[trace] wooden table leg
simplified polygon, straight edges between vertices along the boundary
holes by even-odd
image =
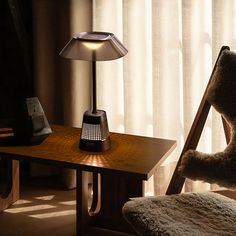
[[[1,176],[6,183],[4,189],[1,189],[0,198],[0,212],[4,210],[14,203],[16,201],[19,199],[19,161],[6,160],[2,159],[1,161],[6,161],[7,163],[6,169],[7,169],[5,173],[3,175],[5,176]]]
[[[143,196],[144,192],[144,182],[140,179],[131,178],[120,176],[115,176],[107,174],[101,174],[101,180],[95,181],[92,183],[99,186],[94,186],[93,191],[98,190],[94,194],[95,199],[92,200],[97,203],[97,209],[99,209],[99,212],[95,211],[89,212],[89,206],[88,201],[90,198],[90,192],[88,186],[91,180],[91,173],[89,172],[77,170],[77,194],[76,201],[77,206],[76,225],[76,236],[82,236],[87,235],[92,227],[130,233],[134,233],[134,232],[124,219],[122,215],[122,208],[124,204],[128,200],[133,197],[139,197]],[[95,177],[96,173],[93,173],[93,177]]]
[[[131,233],[135,233],[124,219],[122,213],[122,208],[125,202],[127,202],[130,198],[135,197],[140,197],[144,195],[144,182],[140,179],[131,178],[129,177],[117,176],[106,174],[101,174],[101,208],[98,214],[91,217],[90,221],[90,225],[101,228],[117,231]]]
[[[81,236],[85,235],[88,230],[89,221],[88,206],[89,192],[88,188],[89,180],[90,173],[85,171],[76,170],[76,218],[76,234],[77,236]]]

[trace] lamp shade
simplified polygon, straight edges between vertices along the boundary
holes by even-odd
[[[127,54],[128,50],[124,46],[116,37],[113,33],[105,32],[80,32],[73,37],[62,50],[60,53],[62,57],[75,60],[98,61],[102,61],[113,60],[122,57]]]

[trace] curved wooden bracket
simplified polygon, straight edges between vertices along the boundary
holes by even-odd
[[[100,174],[96,173],[93,173],[93,182],[92,187],[93,185],[92,196],[92,202],[91,206],[89,210],[89,215],[92,216],[93,216],[99,213],[101,206],[101,178]]]
[[[91,190],[89,189],[91,172],[77,170],[76,173],[76,177],[77,186],[76,190],[77,210],[77,223],[76,227],[77,235],[83,235],[87,232],[89,223],[91,219],[91,215],[92,216],[96,215],[99,211],[101,206],[100,201],[101,203],[101,194],[100,196],[101,189],[100,185],[101,187],[100,175],[97,173],[93,173],[93,185],[92,190],[93,188],[92,199],[92,203],[90,209],[88,203],[91,196]]]

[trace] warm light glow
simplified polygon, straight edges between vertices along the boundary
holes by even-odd
[[[75,200],[71,201],[59,202],[59,204],[68,205],[76,205],[76,201]]]
[[[29,215],[30,217],[42,219],[54,217],[64,216],[76,214],[76,210],[69,210],[65,211],[60,211],[48,213],[38,214],[33,215]]]
[[[96,50],[100,48],[103,44],[103,42],[82,42],[83,45],[92,50]]]
[[[35,197],[35,199],[48,201],[53,199],[55,196],[56,195],[51,195],[47,196]]]
[[[19,200],[17,200],[14,204],[14,205],[18,205],[25,204],[33,202],[32,201],[21,199]]]
[[[55,206],[45,204],[45,205],[30,206],[28,207],[13,208],[4,210],[4,212],[11,213],[20,213],[33,211],[42,210],[56,208]]]

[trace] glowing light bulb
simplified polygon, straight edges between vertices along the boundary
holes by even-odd
[[[103,42],[82,42],[83,45],[92,50],[96,50],[100,48],[103,44]]]

